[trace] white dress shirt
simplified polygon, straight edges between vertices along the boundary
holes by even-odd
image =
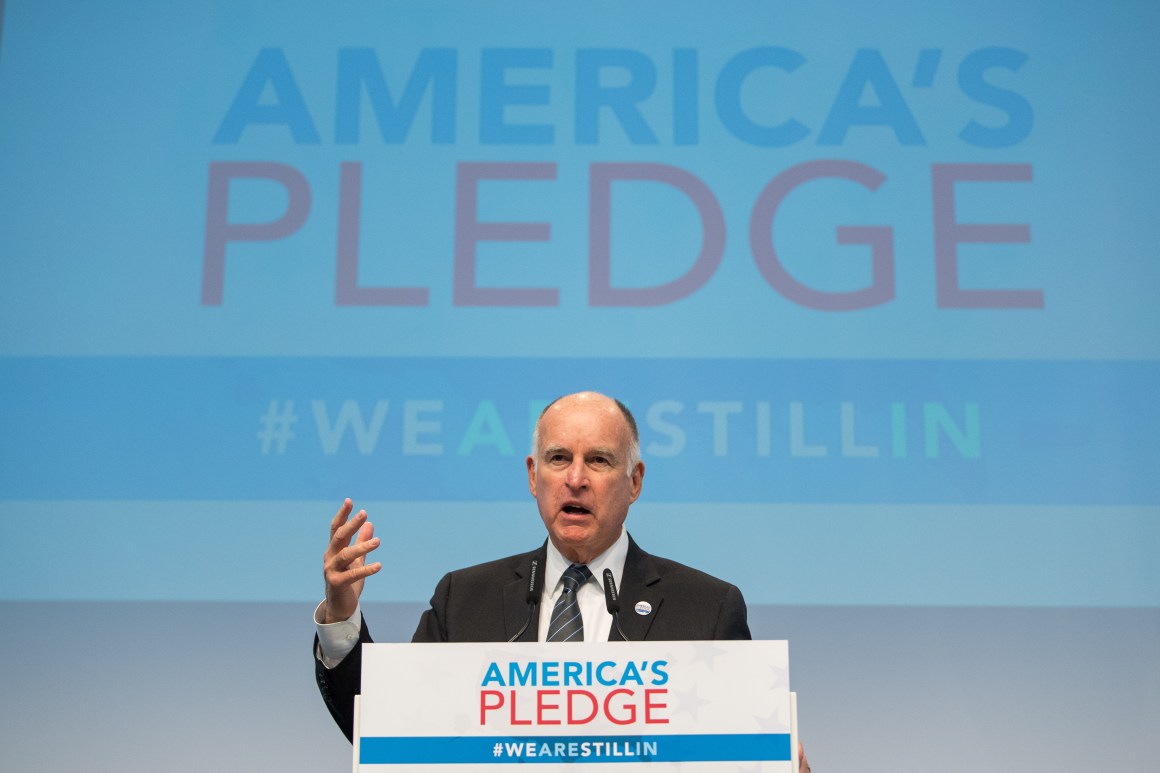
[[[620,536],[607,550],[586,564],[593,576],[576,591],[584,627],[584,641],[595,642],[607,642],[613,621],[612,616],[607,610],[603,586],[603,574],[605,568],[611,569],[618,590],[621,584],[629,541],[623,527]],[[545,583],[540,605],[538,637],[539,641],[545,641],[555,604],[563,590],[563,573],[572,563],[561,554],[549,539],[547,546],[547,558],[544,579]]]

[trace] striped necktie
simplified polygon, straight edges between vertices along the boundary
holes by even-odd
[[[578,587],[593,576],[586,565],[572,564],[565,571],[562,577],[564,588],[554,607],[546,642],[583,641],[583,623],[577,597]]]

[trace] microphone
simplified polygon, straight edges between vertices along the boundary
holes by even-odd
[[[528,616],[520,630],[508,640],[508,644],[514,642],[520,638],[528,628],[537,611],[542,592],[541,583],[541,574],[539,570],[540,562],[538,558],[532,558],[530,565],[528,587],[526,598],[528,606]]]
[[[613,619],[615,628],[623,641],[628,641],[627,637],[620,626],[619,619],[620,604],[614,577],[611,569],[605,568],[603,574],[605,599],[607,611],[611,614]]]

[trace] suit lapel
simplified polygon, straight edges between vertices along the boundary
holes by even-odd
[[[502,587],[504,615],[504,641],[511,640],[527,623],[527,627],[519,637],[519,641],[537,641],[539,620],[538,608],[529,621],[528,587],[530,580],[528,574],[533,558],[538,560],[538,570],[541,574],[539,581],[542,590],[543,586],[542,572],[546,564],[546,543],[537,552],[520,556],[513,570],[514,579]]]
[[[659,584],[660,576],[649,555],[639,548],[629,535],[629,545],[619,591],[621,605],[620,616],[620,625],[626,637],[631,641],[647,640],[649,631],[661,608],[663,597]],[[614,625],[609,640],[614,641],[619,640],[620,636]],[[646,614],[641,614],[637,611],[638,607],[648,610]]]
[[[652,560],[630,537],[620,589],[621,604],[620,623],[626,637],[631,641],[645,640],[662,606],[663,596],[659,584],[661,577]],[[504,634],[503,640],[509,640],[528,623],[527,627],[519,637],[518,641],[533,642],[538,640],[539,608],[529,621],[529,606],[527,602],[530,563],[534,557],[538,560],[541,573],[546,566],[546,542],[537,552],[520,556],[513,566],[512,579],[502,586]],[[620,637],[613,624],[608,641],[619,641]],[[639,604],[647,613],[642,615],[636,610]],[[543,581],[541,576],[541,598],[543,591]]]

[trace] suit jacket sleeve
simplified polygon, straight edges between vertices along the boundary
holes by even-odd
[[[361,644],[373,642],[364,618],[360,623],[359,643],[335,668],[327,669],[315,655],[315,673],[317,686],[332,717],[349,741],[353,738],[354,696],[361,691]],[[315,635],[313,651],[317,652],[318,640]]]
[[[447,621],[452,582],[452,573],[447,573],[439,582],[430,601],[429,607],[422,615],[412,639],[413,643],[436,643],[449,641]]]
[[[354,696],[361,693],[361,667],[362,643],[374,643],[364,618],[360,625],[359,644],[333,669],[327,669],[315,656],[315,675],[320,692],[331,715],[348,740],[353,740]],[[451,574],[447,574],[439,583],[431,600],[431,607],[424,612],[412,639],[413,642],[440,642],[447,641],[445,620],[447,604],[451,583]],[[316,635],[314,645],[317,651],[318,643]]]
[[[716,628],[713,639],[720,640],[748,640],[752,638],[747,622],[747,608],[740,590],[736,586],[730,585],[720,608]]]

